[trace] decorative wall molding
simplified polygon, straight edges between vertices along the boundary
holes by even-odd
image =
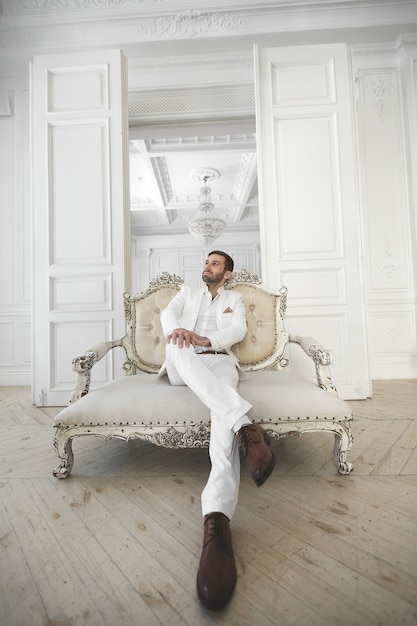
[[[370,337],[371,341],[371,353],[372,357],[378,357],[385,354],[396,355],[403,355],[415,356],[416,347],[415,334],[413,330],[415,327],[415,315],[413,310],[406,310],[406,305],[398,307],[396,311],[378,310],[374,307],[370,312],[370,317],[372,333]]]
[[[388,287],[395,286],[403,282],[405,272],[403,268],[400,264],[393,261],[392,241],[386,237],[383,257],[384,257],[383,263],[375,265],[373,271],[374,277],[379,283],[383,283]]]
[[[224,87],[215,89],[193,89],[140,92],[136,91],[129,91],[129,119],[131,124],[135,124],[135,120],[142,122],[168,119],[172,120],[179,119],[211,119],[221,117],[231,117],[235,118],[254,116],[255,107],[254,94],[254,86],[232,86],[228,88]]]
[[[17,47],[31,47],[36,45],[36,35],[33,31],[16,28],[3,28],[1,32],[0,49],[12,48]]]
[[[256,159],[256,152],[249,152],[247,153],[242,153],[240,163],[238,174],[237,174],[233,191],[233,194],[237,199],[241,199],[245,186],[250,168]]]
[[[395,70],[386,70],[382,69],[378,71],[374,70],[370,73],[366,71],[359,71],[359,80],[363,80],[365,92],[373,97],[375,104],[378,120],[381,125],[384,119],[384,106],[387,93],[392,94],[396,85],[395,80]]]
[[[369,57],[373,55],[377,58],[380,64],[382,57],[392,54],[398,55],[398,54],[404,46],[410,46],[417,45],[417,33],[406,33],[399,35],[393,42],[384,42],[368,44],[353,44],[351,48],[353,55],[357,57],[361,56],[365,57]]]
[[[239,30],[247,21],[245,18],[217,12],[213,13],[188,10],[174,15],[155,18],[147,23],[141,24],[138,28],[138,35],[146,37],[156,38],[188,37],[206,36],[216,34],[228,33]]]
[[[365,290],[367,305],[367,323],[369,339],[369,363],[372,379],[417,376],[415,293],[413,289],[413,277],[412,236],[409,225],[414,221],[415,207],[408,191],[408,175],[413,176],[407,157],[407,151],[415,151],[415,125],[409,122],[415,115],[415,100],[409,109],[406,105],[413,86],[404,74],[406,67],[412,72],[412,60],[417,58],[417,36],[413,34],[401,36],[391,44],[352,47],[352,57],[357,89],[357,128],[359,148],[365,267],[366,267]]]
[[[167,69],[171,70],[180,68],[181,71],[186,71],[195,68],[198,70],[205,68],[210,68],[217,69],[222,66],[226,65],[232,68],[243,64],[253,66],[253,51],[234,51],[232,52],[216,53],[192,55],[174,55],[159,57],[141,57],[129,58],[128,62],[129,68],[129,76],[133,75],[137,72],[143,73],[143,71],[147,69],[153,72],[163,69]]]
[[[155,4],[164,2],[164,0],[34,0],[3,0],[2,5],[4,15],[14,15],[45,14],[58,11],[88,10],[97,9],[104,9],[126,7],[126,8],[139,7],[146,5],[156,6]]]
[[[366,246],[365,257],[368,269],[367,292],[368,301],[382,297],[382,291],[385,299],[397,299],[400,291],[406,296],[411,288],[410,280],[412,261],[410,254],[410,246],[408,221],[407,174],[405,170],[406,157],[404,153],[406,140],[403,134],[403,121],[404,111],[401,106],[399,57],[394,63],[399,67],[385,67],[386,58],[380,60],[380,67],[367,67],[367,59],[361,58],[360,62],[362,66],[357,71],[359,136],[359,145],[361,161],[361,180]]]
[[[196,1],[172,0],[0,0],[0,71],[3,89],[28,88],[28,61],[35,54],[90,50],[106,46],[125,48],[129,61],[129,84],[137,85],[140,102],[138,112],[142,121],[163,121],[174,113],[177,120],[183,120],[179,105],[187,104],[185,88],[177,99],[161,105],[159,98],[164,98],[164,92],[149,94],[160,108],[154,119],[146,108],[145,91],[156,84],[166,89],[166,76],[171,76],[171,86],[200,86],[200,81],[215,84],[222,81],[227,72],[234,83],[221,93],[207,101],[199,88],[197,119],[207,118],[206,104],[226,119],[238,107],[239,115],[255,115],[253,86],[233,88],[244,72],[253,73],[253,55],[251,50],[224,52],[240,46],[243,34],[262,45],[278,45],[282,42],[279,33],[287,34],[285,42],[309,44],[319,40],[324,31],[330,37],[341,35],[332,29],[343,29],[347,41],[367,41],[350,35],[349,28],[372,27],[371,45],[352,45],[353,56],[361,59],[360,69],[397,67],[404,63],[405,51],[416,59],[417,33],[401,35],[392,43],[376,43],[384,37],[385,28],[406,23],[410,30],[417,21],[417,3],[403,0],[357,0],[352,11],[352,3],[345,0],[263,0],[260,4],[230,0],[212,0],[205,11],[207,15],[228,15],[245,20],[239,27],[214,31],[214,24],[204,26],[200,16],[192,25],[192,15],[200,11]],[[375,306],[378,313],[385,316],[387,307],[392,307],[393,316],[412,297],[408,283],[402,288],[395,283],[402,280],[402,270],[412,277],[414,269],[408,254],[408,241],[398,243],[390,227],[391,259],[384,252],[383,240],[368,278],[373,279],[372,269],[380,272],[386,282],[374,289],[368,284],[368,306]],[[17,110],[14,100],[14,118],[3,118],[2,124],[16,123],[19,134],[15,142],[5,142],[3,148],[5,162],[12,162],[17,173],[15,184],[10,176],[5,179],[6,191],[17,190],[2,207],[13,221],[23,205],[20,193],[29,195],[28,186],[21,176],[28,154],[25,120],[30,118]],[[393,352],[388,355],[370,352],[370,360],[373,377],[417,376],[415,345],[415,300],[413,300],[407,341],[414,346],[412,355]],[[31,379],[30,366],[30,300],[22,324],[25,330],[25,349],[18,350],[13,369],[0,368],[0,384],[29,384]],[[230,229],[221,241],[252,240],[257,224],[256,212],[250,209],[239,225],[240,231]],[[170,16],[175,35],[162,34],[160,49],[156,37],[150,45],[149,25],[165,14]],[[415,208],[406,197],[404,213],[393,206],[402,229],[409,229],[409,210],[415,225]],[[13,261],[17,279],[15,283],[21,291],[23,257],[20,239],[15,237],[18,242]],[[147,209],[134,214],[132,230],[143,235]],[[404,138],[404,129],[400,124],[399,139],[416,152],[415,132]],[[183,231],[187,215],[183,216],[184,224],[169,210],[173,234]],[[376,86],[368,95],[376,100],[391,93]],[[185,7],[192,12],[176,27],[171,19],[179,16]],[[377,211],[376,218],[377,230],[371,236],[374,242],[384,231]],[[389,128],[391,121],[385,117],[389,107],[382,103],[383,127]],[[410,98],[409,116],[415,116],[415,99]],[[189,235],[179,235],[179,245],[189,244]],[[393,340],[395,329],[389,325],[384,332]],[[151,220],[143,238],[150,244]],[[368,233],[365,239],[365,255],[370,255]],[[402,83],[405,92],[412,89],[411,81]],[[399,115],[407,115],[405,97]],[[28,216],[24,231],[28,231],[30,209],[24,205]],[[20,304],[17,299],[12,308],[14,317]],[[404,358],[402,369],[396,369],[395,363]],[[135,111],[135,94],[131,94],[131,105]],[[205,50],[216,50],[220,52],[198,53],[205,46]],[[412,72],[417,81],[415,60]],[[373,320],[371,316],[367,322],[372,329]],[[201,40],[210,39],[210,47]],[[191,114],[187,107],[184,115]]]
[[[157,157],[155,160],[155,166],[158,172],[158,178],[161,182],[161,186],[160,191],[163,197],[163,203],[166,205],[172,197],[173,193],[172,192],[171,183],[167,166],[165,157]]]
[[[158,0],[0,0],[0,49],[12,49],[16,64],[25,63],[35,54],[71,51],[76,47],[87,50],[100,46],[129,47],[129,57],[134,45],[149,41],[165,43],[169,40],[197,40],[203,38],[230,38],[242,35],[255,37],[254,41],[261,43],[262,35],[275,36],[279,33],[295,33],[302,36],[294,40],[294,44],[307,43],[308,33],[317,30],[337,29],[346,33],[353,29],[398,26],[417,22],[417,3],[407,0],[331,0],[265,0],[259,5],[250,2],[234,0],[212,0],[207,10],[199,0]],[[349,34],[340,34],[344,41],[349,41]],[[403,42],[408,45],[412,40],[405,37]]]
[[[290,3],[293,11],[300,13],[313,13],[324,17],[324,13],[335,16],[340,15],[340,20],[345,20],[349,16],[351,21],[356,15],[360,21],[364,16],[369,20],[373,19],[375,24],[383,24],[397,19],[399,23],[404,23],[404,16],[414,15],[415,3],[408,0],[398,0],[389,3],[382,0],[354,0],[354,11],[352,5],[352,0],[334,0],[330,3],[326,0],[290,0],[264,0],[259,8],[252,3],[240,2],[236,0],[213,0],[210,4],[212,9],[229,10],[258,14],[263,11],[273,11],[281,14],[285,17],[289,12],[288,7]],[[81,12],[100,11],[104,14],[113,13],[116,9],[132,13],[147,13],[168,10],[172,11],[176,9],[180,11],[184,6],[184,2],[172,0],[2,0],[1,7],[3,16],[17,16],[38,15],[42,16],[59,12]],[[196,12],[190,6],[191,13],[200,13],[201,3],[188,0],[187,5],[195,4]]]

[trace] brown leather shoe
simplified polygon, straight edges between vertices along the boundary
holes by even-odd
[[[233,552],[229,520],[223,513],[215,512],[204,516],[204,541],[197,578],[197,590],[200,601],[208,610],[219,610],[225,607],[232,595],[236,584],[236,570]]]
[[[268,446],[269,442],[269,437],[260,425],[255,424],[251,424],[242,427],[238,432],[238,435],[241,447],[246,458],[246,463],[249,474],[257,486],[261,486],[267,479],[273,471],[276,461],[275,455]]]

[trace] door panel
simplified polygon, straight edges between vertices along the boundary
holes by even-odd
[[[124,334],[123,292],[130,289],[129,209],[127,95],[125,58],[119,50],[35,57],[32,67],[32,145],[33,205],[34,310],[33,401],[39,405],[66,405],[76,380],[71,365],[73,358],[98,342],[120,337]],[[112,379],[115,363],[122,365],[122,353],[110,355],[94,369],[92,387]]]
[[[255,49],[256,102],[262,268],[264,282],[275,290],[285,284],[289,289],[288,300],[287,327],[290,332],[313,336],[334,353],[335,359],[332,374],[341,396],[345,398],[363,398],[370,394],[361,267],[359,214],[352,112],[351,85],[347,48],[344,44]],[[306,375],[312,374],[307,358],[295,352],[291,356],[291,367]]]

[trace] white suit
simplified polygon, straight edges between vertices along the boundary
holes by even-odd
[[[239,448],[233,428],[238,420],[245,416],[252,406],[238,394],[236,390],[239,379],[245,377],[239,368],[238,361],[230,349],[232,345],[242,340],[246,333],[246,311],[241,295],[234,291],[219,290],[216,319],[217,330],[207,334],[211,344],[210,350],[224,350],[228,353],[224,355],[197,355],[192,346],[180,348],[176,345],[167,344],[167,358],[158,375],[167,373],[172,384],[186,384],[211,411],[211,433],[209,450],[212,467],[208,481],[202,493],[202,509],[203,515],[213,512],[221,512],[231,519],[237,504],[240,477]],[[166,336],[178,327],[193,331],[197,321],[201,303],[207,288],[206,285],[195,291],[184,285],[161,315],[161,323]]]

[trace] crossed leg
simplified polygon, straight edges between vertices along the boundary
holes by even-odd
[[[212,511],[223,512],[230,520],[237,505],[240,477],[240,468],[239,447],[233,427],[250,409],[251,405],[238,394],[237,389],[239,377],[235,365],[227,355],[197,355],[192,348],[179,348],[175,345],[167,344],[167,372],[172,385],[187,385],[210,410],[211,420],[211,429],[209,453],[211,462],[211,471],[206,485],[202,493],[202,512],[205,516]],[[245,422],[250,424],[249,417]]]

